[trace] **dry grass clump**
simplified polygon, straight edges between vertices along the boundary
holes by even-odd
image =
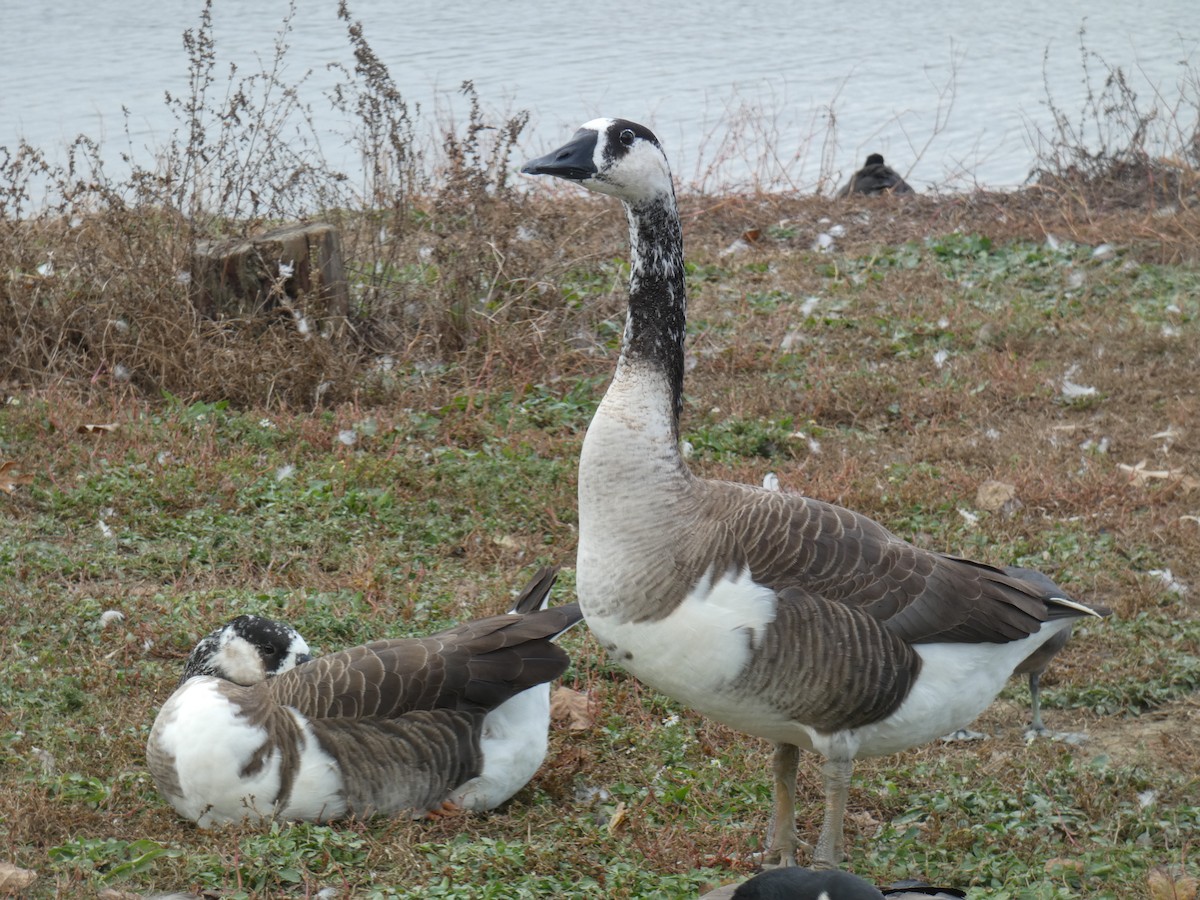
[[[1179,99],[1170,105],[1162,96],[1154,96],[1149,103],[1139,98],[1122,69],[1113,67],[1086,46],[1086,32],[1081,29],[1079,49],[1087,94],[1083,109],[1077,113],[1061,108],[1047,85],[1047,104],[1055,122],[1050,132],[1035,135],[1039,161],[1030,180],[1077,209],[1093,211],[1119,209],[1172,210],[1200,205],[1200,108],[1195,101],[1195,91],[1200,82],[1195,68],[1186,68],[1182,74]]]
[[[596,326],[620,307],[622,222],[594,198],[518,190],[513,157],[527,123],[526,113],[491,122],[469,81],[461,87],[469,106],[466,122],[444,124],[432,144],[421,137],[418,109],[410,106],[344,2],[339,7],[354,61],[329,98],[357,124],[347,141],[366,163],[362,176],[349,176],[328,163],[297,90],[282,80],[292,13],[283,21],[272,58],[260,73],[220,75],[209,4],[185,36],[191,91],[167,100],[179,127],[151,165],[127,157],[128,176],[109,176],[94,142],[80,136],[62,165],[51,164],[36,147],[0,148],[0,381],[26,386],[71,385],[82,391],[121,389],[146,397],[171,396],[301,409],[387,399],[408,384],[470,373],[473,384],[553,355],[545,347],[597,345]],[[1200,204],[1193,203],[1198,161],[1192,91],[1173,110],[1143,109],[1119,70],[1109,70],[1077,125],[1054,104],[1056,131],[1041,138],[1038,182],[1022,192],[913,197],[886,210],[859,198],[841,202],[792,194],[708,195],[681,191],[689,254],[714,259],[740,237],[787,236],[790,246],[808,247],[830,217],[855,221],[838,246],[844,252],[869,252],[956,231],[993,239],[1118,244],[1163,263],[1194,258],[1200,239]],[[347,320],[331,320],[313,297],[252,314],[223,310],[213,318],[197,313],[204,278],[193,278],[196,246],[217,239],[252,235],[285,221],[328,220],[340,229],[352,301]],[[793,291],[818,282],[801,267]],[[1161,145],[1176,148],[1172,161],[1156,151]],[[34,203],[40,186],[49,203]]]
[[[514,344],[504,325],[517,317],[524,324],[542,314],[519,232],[525,219],[523,197],[512,186],[511,155],[527,119],[522,113],[496,126],[485,120],[472,85],[462,86],[471,103],[467,123],[447,125],[436,153],[421,145],[415,116],[345,6],[340,6],[356,61],[333,100],[361,123],[351,139],[370,165],[361,185],[326,163],[294,88],[280,81],[290,16],[281,29],[272,64],[264,71],[219,85],[210,5],[203,9],[200,26],[185,34],[191,74],[191,95],[167,98],[180,126],[151,167],[129,158],[130,174],[121,180],[107,176],[96,145],[81,136],[62,166],[28,146],[0,150],[0,292],[0,330],[5,344],[0,380],[23,385],[71,384],[84,391],[98,383],[125,385],[143,396],[179,396],[305,408],[335,403],[391,385],[408,370],[444,367],[459,354],[486,359]],[[317,218],[340,227],[353,296],[349,322],[326,322],[320,309],[297,297],[296,309],[275,307],[258,315],[223,312],[211,319],[196,313],[203,279],[192,278],[194,253],[202,241],[259,233],[274,223]],[[39,186],[53,201],[46,207],[32,204]]]

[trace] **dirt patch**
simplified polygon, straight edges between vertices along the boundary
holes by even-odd
[[[1183,774],[1194,774],[1200,770],[1200,696],[1193,695],[1135,716],[1111,717],[1097,720],[1088,728],[1089,740],[1081,746],[1090,759],[1106,755],[1118,766],[1143,766],[1153,769],[1171,768]]]

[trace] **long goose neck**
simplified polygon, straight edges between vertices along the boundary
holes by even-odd
[[[636,205],[625,203],[630,230],[631,264],[629,307],[621,355],[616,374],[617,380],[642,367],[650,367],[664,374],[670,389],[672,429],[677,439],[681,409],[684,368],[684,344],[686,329],[686,288],[681,225],[673,192]]]

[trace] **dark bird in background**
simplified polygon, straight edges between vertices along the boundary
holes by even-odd
[[[851,176],[850,180],[837,192],[836,197],[843,198],[855,193],[870,195],[885,193],[896,194],[905,194],[914,193],[912,187],[894,170],[885,164],[883,156],[877,153],[872,153],[867,157],[865,165]]]

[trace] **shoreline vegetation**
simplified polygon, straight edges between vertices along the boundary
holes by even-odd
[[[684,897],[750,874],[769,810],[768,747],[683,710],[610,665],[586,630],[563,638],[572,657],[545,767],[507,807],[485,816],[199,831],[175,817],[145,770],[145,737],[196,639],[239,612],[287,619],[322,653],[383,636],[423,633],[503,608],[537,565],[564,565],[553,603],[572,600],[577,449],[619,350],[627,277],[625,220],[606,201],[517,183],[526,117],[490,122],[469,84],[467,121],[443,127],[435,148],[344,5],[353,61],[338,99],[360,124],[351,139],[372,164],[359,183],[324,168],[317,146],[284,139],[296,97],[274,68],[224,84],[205,15],[187,37],[193,91],[171,101],[181,126],[158,160],[110,179],[86,137],[61,167],[25,145],[0,149],[0,896],[133,898],[179,889],[230,897],[545,897]],[[1105,69],[1087,108],[1038,138],[1036,176],[1022,190],[841,199],[779,190],[679,191],[689,263],[689,373],[682,427],[692,466],[707,475],[757,483],[773,472],[783,487],[855,508],[921,545],[998,564],[1029,565],[1116,612],[1109,622],[1083,624],[1044,677],[1044,717],[1051,730],[1087,733],[1084,743],[1023,740],[1029,695],[1018,678],[977,724],[986,741],[932,746],[861,763],[847,813],[848,868],[879,884],[917,876],[992,900],[1094,898],[1196,900],[1200,788],[1200,89],[1169,110],[1141,107],[1118,71]],[[349,308],[336,322],[306,298],[277,293],[245,315],[203,316],[196,309],[195,247],[299,221],[329,222],[341,233]],[[802,832],[813,832],[822,810],[816,758],[802,761],[798,795]],[[32,185],[51,184],[54,203],[31,206]]]

